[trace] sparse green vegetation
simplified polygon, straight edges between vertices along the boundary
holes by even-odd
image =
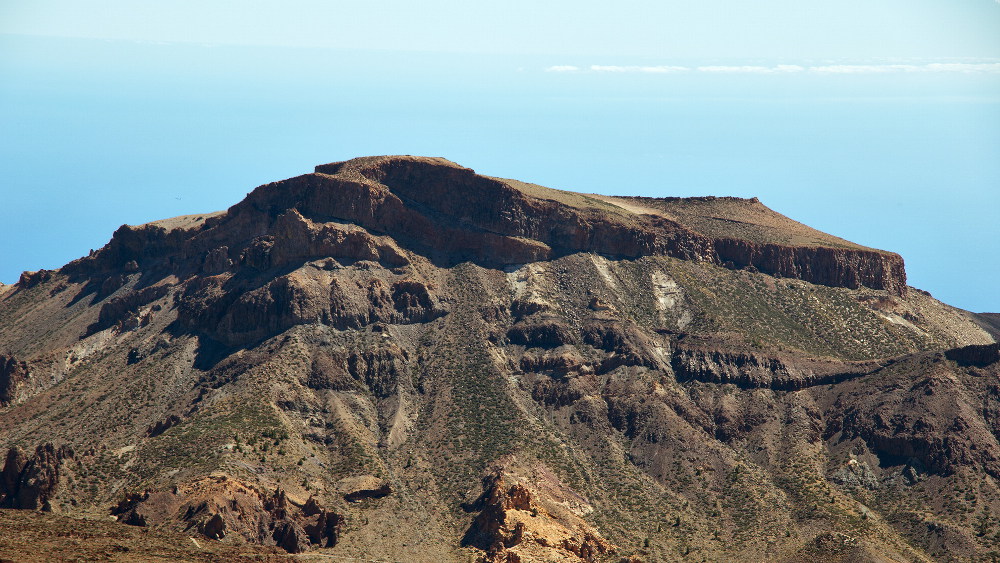
[[[24,353],[38,375],[33,401],[4,410],[2,436],[30,450],[43,435],[79,446],[77,459],[67,464],[57,508],[107,517],[107,508],[132,491],[172,495],[196,479],[241,481],[266,491],[281,488],[294,505],[312,498],[347,518],[337,554],[367,556],[373,544],[387,560],[478,558],[482,551],[457,545],[483,513],[484,471],[518,474],[532,499],[516,498],[521,523],[540,526],[562,517],[580,542],[588,526],[619,548],[607,560],[633,556],[649,561],[822,559],[824,554],[846,554],[859,560],[880,550],[914,561],[932,554],[971,559],[1000,551],[1000,507],[995,422],[1000,416],[999,374],[992,366],[963,366],[935,354],[982,333],[969,319],[924,295],[822,286],[724,267],[696,251],[703,242],[654,237],[641,244],[686,246],[702,260],[643,255],[631,247],[605,254],[580,253],[501,269],[531,238],[459,223],[458,256],[419,256],[424,248],[411,240],[393,240],[381,230],[331,221],[296,194],[301,239],[256,233],[253,244],[205,232],[206,244],[149,268],[177,284],[149,325],[81,337],[103,308],[104,277],[85,293],[82,283],[6,294],[0,302],[0,342]],[[560,224],[549,239],[600,237],[609,251],[625,234],[593,228],[603,220],[639,221],[634,203],[511,183],[547,210],[587,209],[578,223]],[[799,237],[840,249],[855,246],[802,228],[770,234],[752,225],[729,227],[702,211],[720,209],[774,219],[747,200],[674,202],[714,228],[731,228],[748,237]],[[848,364],[831,360],[868,360],[850,379],[799,379],[786,386],[742,375],[832,369]],[[206,258],[225,242],[232,264],[219,274],[204,274]],[[151,281],[143,268],[126,279],[102,270],[110,288],[130,289]],[[282,244],[307,240],[321,256],[299,256]],[[371,180],[340,187],[366,192]],[[496,255],[485,261],[478,240]],[[390,268],[384,256],[400,253]]]
[[[144,443],[138,457],[140,462],[135,472],[147,482],[168,469],[182,469],[190,472],[209,471],[218,465],[218,458],[224,444],[232,440],[234,444],[233,451],[241,452],[239,444],[244,442],[254,451],[262,452],[258,461],[265,464],[269,444],[278,443],[288,438],[287,430],[282,427],[272,407],[264,403],[255,401],[234,401],[225,406],[220,405],[209,413],[199,413]]]

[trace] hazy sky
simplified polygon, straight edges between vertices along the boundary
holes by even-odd
[[[964,309],[1000,311],[1000,263],[995,258],[1000,225],[1000,4],[995,0],[817,2],[812,0],[617,2],[424,2],[0,1],[0,281],[10,283],[25,269],[55,268],[104,244],[118,225],[227,208],[257,185],[312,170],[312,165],[368,154],[425,154],[445,157],[483,172],[579,191],[660,196],[706,194],[752,196],[796,220],[857,242],[902,253],[912,284]]]
[[[125,0],[10,0],[1,2],[0,32],[57,36],[207,43],[491,53],[579,54],[666,57],[735,58],[997,57],[1000,53],[1000,4],[992,0],[757,0],[751,3],[733,0],[567,1],[508,0],[503,2],[377,0],[362,2],[289,0],[267,2],[248,0],[215,1],[195,0],[149,1]]]

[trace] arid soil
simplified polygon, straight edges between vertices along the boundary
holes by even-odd
[[[0,560],[27,563],[61,561],[91,562],[96,561],[168,562],[181,561],[204,562],[267,562],[288,561],[286,554],[279,549],[245,545],[236,546],[166,530],[154,530],[147,527],[125,526],[110,520],[81,519],[44,512],[3,509],[0,514]]]
[[[14,560],[233,560],[284,557],[390,561],[977,561],[1000,557],[1000,355],[995,318],[955,309],[908,285],[901,257],[820,233],[772,211],[753,198],[618,198],[577,194],[478,174],[441,158],[372,157],[318,166],[314,173],[260,186],[229,210],[118,228],[107,246],[56,271],[25,272],[17,284],[0,288],[0,558]]]

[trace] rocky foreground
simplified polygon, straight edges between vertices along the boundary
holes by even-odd
[[[267,549],[397,561],[655,561],[784,560],[876,561],[987,560],[1000,550],[999,356],[996,319],[955,309],[908,285],[900,256],[854,244],[793,222],[750,198],[623,198],[578,194],[482,175],[439,158],[374,157],[318,166],[316,172],[259,187],[227,211],[121,227],[105,247],[56,271],[26,272],[15,286],[0,286],[0,445],[8,448],[0,477],[0,508],[41,510],[68,516],[58,524],[81,532],[116,524],[234,549]],[[3,511],[0,525],[32,526]],[[16,544],[0,544],[0,556],[15,552]]]

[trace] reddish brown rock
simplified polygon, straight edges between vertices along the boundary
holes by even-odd
[[[94,293],[97,301],[109,298],[89,333],[117,325],[129,330],[150,321],[139,309],[167,292],[165,283],[116,295],[137,276],[155,281],[170,276],[186,280],[177,300],[180,325],[229,346],[246,346],[299,324],[323,323],[345,331],[377,323],[400,324],[427,323],[449,312],[428,281],[402,272],[417,259],[448,267],[468,260],[493,269],[585,252],[618,259],[664,256],[708,262],[828,285],[854,288],[865,286],[902,294],[906,287],[902,260],[897,255],[851,246],[792,246],[717,235],[674,220],[670,214],[627,210],[618,203],[603,205],[596,199],[570,193],[554,198],[518,183],[486,177],[442,159],[411,157],[373,157],[317,166],[316,172],[261,186],[224,213],[175,227],[163,222],[119,228],[107,246],[62,268],[71,279],[88,279],[84,293]],[[521,322],[508,333],[510,341],[530,347],[551,348],[575,342],[571,334],[515,305],[510,310]],[[346,266],[361,269],[378,267],[394,273],[357,286],[333,272]],[[618,350],[609,356],[605,371],[624,365],[656,366],[656,359]],[[26,274],[21,285],[28,288],[51,273]],[[605,312],[613,311],[599,299],[591,304]],[[311,263],[315,270],[304,274],[300,267]]]
[[[177,415],[171,414],[164,419],[153,424],[148,427],[146,433],[147,437],[155,437],[161,435],[167,430],[181,422],[181,418]]]
[[[91,334],[116,325],[121,329],[127,329],[130,319],[140,320],[140,310],[151,303],[162,298],[168,294],[171,288],[171,284],[160,284],[137,290],[126,291],[122,294],[107,300],[102,306],[96,323],[90,327],[88,332]]]
[[[405,252],[415,252],[445,266],[470,261],[492,267],[533,262],[586,251],[620,259],[656,255],[715,262],[732,268],[752,268],[772,275],[796,278],[820,284],[855,288],[865,286],[902,294],[906,287],[902,260],[898,255],[856,248],[763,244],[737,238],[709,236],[662,215],[609,213],[606,208],[571,205],[529,194],[510,182],[486,177],[443,159],[412,157],[372,157],[318,166],[316,172],[261,186],[223,215],[209,218],[195,228],[168,230],[156,224],[121,227],[105,248],[64,268],[66,274],[120,271],[133,262],[142,262],[145,269],[219,274],[237,266],[230,256],[240,256],[239,264],[263,271],[326,256],[350,261],[371,260],[395,267],[409,262]]]
[[[21,275],[17,284],[18,289],[29,289],[50,280],[53,272],[49,270],[42,269],[37,271],[24,271]]]
[[[615,321],[595,321],[584,324],[580,331],[583,342],[597,349],[602,350],[608,353],[603,359],[598,367],[598,373],[605,373],[611,371],[620,366],[643,366],[652,369],[663,369],[665,362],[657,357],[652,351],[655,347],[648,337],[631,324],[625,324]]]
[[[215,340],[232,345],[242,345],[253,342],[300,324],[322,323],[342,330],[360,328],[377,323],[396,324],[425,323],[447,314],[447,307],[433,289],[424,282],[404,277],[388,282],[378,278],[370,278],[363,283],[337,277],[321,269],[298,271],[269,280],[259,287],[243,288],[216,275],[188,285],[179,299],[179,320],[183,325],[205,332]]]
[[[273,534],[274,541],[277,546],[292,554],[307,552],[311,543],[305,531],[295,522],[291,520],[284,520],[276,523]]]
[[[798,358],[794,356],[775,357],[747,350],[741,351],[725,346],[715,348],[703,345],[676,344],[670,361],[676,378],[681,381],[694,380],[712,383],[731,383],[743,388],[768,388],[780,390],[794,390],[819,385],[836,383],[873,373],[892,361],[871,361],[851,362],[836,360],[821,360],[806,357]]]
[[[233,266],[233,262],[229,255],[229,249],[226,245],[207,251],[203,260],[201,270],[205,275],[216,275],[227,271]]]
[[[615,547],[566,506],[572,504],[585,505],[585,500],[560,482],[544,467],[537,467],[533,476],[538,480],[533,483],[523,475],[497,467],[483,479],[483,493],[474,504],[480,511],[467,532],[465,543],[479,547],[485,551],[483,561],[494,563],[517,561],[596,561],[614,551]]]
[[[564,485],[543,465],[523,472],[498,466],[493,468],[483,479],[483,493],[471,507],[480,510],[466,534],[464,544],[477,546],[485,551],[484,561],[491,563],[515,561],[594,561],[616,550],[616,546],[607,541],[567,506],[587,506],[585,499]]]
[[[574,346],[566,346],[544,351],[544,353],[527,353],[522,356],[520,362],[521,370],[527,372],[546,372],[558,377],[562,377],[574,373],[593,371],[592,367],[588,365],[586,360]]]
[[[999,413],[995,397],[1000,391],[992,385],[990,391],[979,398],[968,393],[964,383],[987,374],[991,381],[1000,373],[995,363],[986,368],[968,367],[964,369],[977,374],[972,376],[951,370],[940,354],[924,354],[909,357],[878,373],[880,384],[877,388],[847,385],[840,390],[827,417],[825,436],[836,436],[840,441],[863,440],[884,465],[910,466],[908,479],[914,481],[917,473],[927,472],[940,475],[949,475],[972,466],[994,478],[1000,478],[1000,442],[996,436],[995,421]],[[995,344],[980,349],[995,349]]]
[[[8,508],[51,511],[51,502],[59,485],[60,468],[64,460],[73,458],[73,450],[67,446],[56,448],[51,442],[38,446],[31,457],[15,446],[8,451],[0,482],[0,507]]]
[[[528,348],[539,348],[550,349],[574,343],[576,339],[570,327],[558,317],[539,314],[530,317],[514,325],[507,333],[507,337],[510,343],[524,346]]]
[[[315,546],[332,547],[337,544],[345,520],[342,515],[325,509],[317,500],[311,497],[305,502],[292,499],[280,488],[269,494],[240,480],[222,476],[214,476],[187,483],[170,490],[150,491],[140,494],[127,494],[110,512],[122,523],[140,526],[181,525],[187,529],[195,529],[207,538],[220,539],[235,534],[252,543],[278,546],[290,553],[302,553]]]
[[[498,562],[611,559],[596,526],[631,550],[650,540],[654,559],[672,555],[686,533],[710,549],[702,558],[761,557],[790,549],[814,523],[765,518],[765,512],[796,515],[810,509],[783,480],[790,462],[832,455],[862,451],[880,483],[915,482],[915,472],[978,468],[995,473],[997,452],[978,419],[998,421],[996,400],[965,401],[961,413],[923,396],[963,397],[964,389],[940,378],[913,391],[914,379],[882,384],[883,361],[845,361],[983,340],[963,336],[960,316],[916,294],[901,298],[905,276],[895,255],[853,247],[740,239],[745,223],[714,215],[731,230],[721,235],[633,206],[494,179],[434,158],[368,158],[318,168],[318,172],[260,187],[243,202],[213,217],[121,228],[106,248],[65,268],[43,293],[3,293],[12,316],[46,299],[22,327],[5,328],[0,335],[56,388],[4,411],[10,444],[42,425],[78,444],[105,446],[98,471],[69,472],[87,513],[110,502],[107,491],[159,487],[124,499],[113,511],[123,523],[181,528],[210,538],[278,545],[291,552],[336,544],[345,518],[273,487],[354,504],[367,538],[386,537],[370,553],[414,554],[392,547],[414,522],[427,523],[419,548],[434,548],[469,526],[469,541]],[[500,470],[484,483],[484,495],[458,529],[450,510],[474,483],[462,478],[507,451],[544,457],[567,480],[595,499],[595,507],[549,474]],[[995,377],[976,350],[951,353],[941,369],[980,365],[954,374],[980,387],[968,396],[985,398]],[[768,335],[769,312],[789,315],[782,327],[809,328],[818,317],[849,330]],[[31,457],[14,450],[3,474],[5,491],[20,491]],[[792,539],[725,536],[714,543],[702,534],[738,524],[745,530],[777,530]],[[354,488],[339,485],[343,475],[393,475],[394,492],[384,480]],[[846,287],[885,287],[888,291],[832,291],[774,275]],[[753,471],[740,485],[707,474],[736,474],[737,460]],[[78,337],[91,324],[114,329],[81,341]],[[8,377],[6,397],[16,397],[18,377]],[[840,495],[830,508],[853,510]],[[912,403],[938,411],[909,412]],[[660,533],[660,520],[679,530]],[[863,343],[871,335],[884,347]]]
[[[0,354],[0,406],[5,406],[9,405],[17,400],[19,395],[19,391],[28,380],[30,376],[27,364],[23,361],[19,361],[11,354]]]
[[[146,526],[147,524],[145,515],[138,509],[139,505],[150,497],[149,491],[141,494],[137,493],[127,493],[110,512],[112,516],[116,516],[119,522],[130,525],[137,526]]]
[[[201,528],[201,532],[207,537],[211,539],[221,539],[225,537],[226,533],[226,528],[225,521],[220,514],[215,514],[202,524]]]
[[[714,240],[715,255],[722,264],[735,269],[749,268],[778,277],[799,279],[815,284],[856,289],[862,287],[887,290],[896,295],[906,295],[906,276],[902,258],[897,255],[865,250],[818,247],[799,247],[757,243],[737,239],[723,238]]]
[[[15,446],[8,450],[0,478],[0,505],[13,501],[13,495],[20,487],[20,483],[21,475],[29,460],[27,454],[20,448]]]

